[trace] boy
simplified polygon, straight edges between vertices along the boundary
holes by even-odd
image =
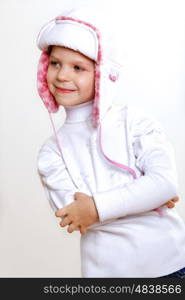
[[[114,49],[109,49],[114,46],[102,31],[100,36],[99,27],[92,20],[94,16],[77,10],[57,18],[45,26],[41,31],[38,38],[38,45],[42,52],[38,73],[38,91],[49,112],[57,112],[59,104],[63,106],[66,112],[66,119],[64,125],[43,146],[39,154],[38,162],[39,172],[51,203],[56,212],[56,217],[62,217],[61,226],[67,226],[70,233],[79,228],[82,234],[81,239],[82,273],[83,277],[159,277],[176,271],[184,266],[185,242],[185,225],[175,211],[167,208],[173,201],[168,204],[169,199],[177,199],[177,184],[176,173],[172,150],[159,123],[135,110],[124,106],[112,106],[113,102],[117,96],[121,97],[119,82],[120,66],[114,55]]]

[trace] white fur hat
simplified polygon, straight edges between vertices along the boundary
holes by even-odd
[[[49,90],[46,79],[49,57],[48,48],[53,45],[62,46],[78,51],[91,59],[95,61],[95,97],[93,103],[93,108],[92,113],[94,126],[97,127],[103,117],[108,109],[112,104],[112,102],[115,97],[118,90],[118,79],[121,65],[116,59],[116,51],[118,47],[114,43],[110,35],[110,26],[106,25],[110,23],[110,19],[106,22],[104,17],[103,20],[101,15],[90,10],[78,9],[63,14],[52,20],[43,27],[40,32],[37,39],[37,45],[42,52],[38,68],[38,92],[49,112],[56,112],[58,109],[58,105]]]
[[[38,46],[41,50],[46,51],[48,50],[48,46],[53,45],[59,46],[63,46],[80,52],[91,59],[96,61],[98,52],[98,41],[97,36],[94,30],[90,27],[82,23],[76,23],[69,19],[55,19],[42,29],[38,36],[37,43]]]

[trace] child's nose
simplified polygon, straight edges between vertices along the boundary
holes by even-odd
[[[66,68],[62,67],[62,69],[61,67],[57,74],[57,79],[61,81],[70,81],[70,76],[71,78],[69,70]]]

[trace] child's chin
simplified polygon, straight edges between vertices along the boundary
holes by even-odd
[[[63,101],[65,100],[61,101],[57,101],[56,99],[56,101],[58,104],[59,105],[66,107],[70,107],[81,104],[82,103],[84,102],[82,101],[68,101],[70,100]]]
[[[69,99],[59,99],[58,103],[59,105],[68,106],[73,106],[81,104],[90,101],[88,100],[84,101],[84,98],[83,100],[79,99],[71,99],[67,98]]]

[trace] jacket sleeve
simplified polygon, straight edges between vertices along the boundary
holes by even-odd
[[[135,167],[140,170],[141,176],[138,178],[133,180],[122,187],[101,193],[94,193],[93,197],[99,214],[100,221],[104,221],[109,219],[122,217],[135,214],[143,213],[158,208],[177,195],[177,175],[174,156],[174,152],[172,146],[168,140],[159,122],[148,118],[141,118],[133,123],[130,134],[132,138],[132,148],[135,159]]]
[[[67,205],[74,201],[73,197],[74,193],[78,191],[78,190],[74,185],[69,175],[68,171],[62,158],[60,154],[51,143],[46,142],[41,148],[38,155],[38,172],[48,200],[50,204],[54,211]]]

